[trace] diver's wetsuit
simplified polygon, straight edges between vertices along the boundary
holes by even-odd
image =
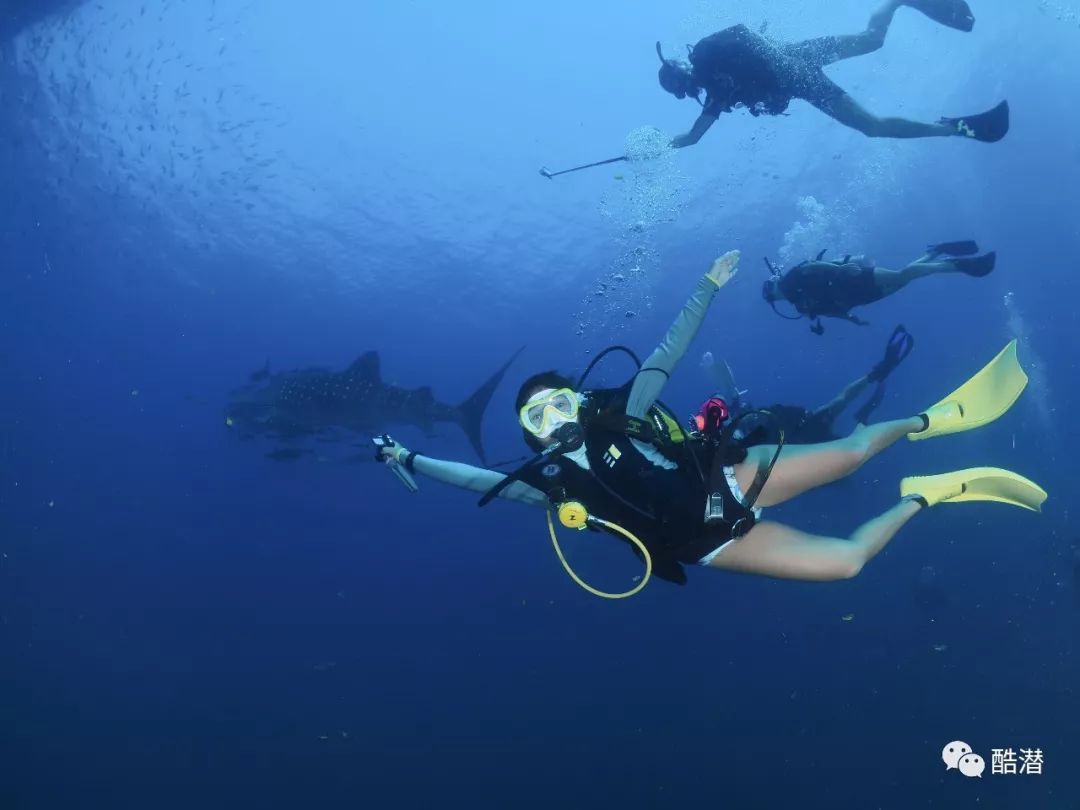
[[[670,374],[684,355],[701,324],[718,287],[707,277],[703,277],[660,344],[644,362],[641,370],[633,380],[626,402],[625,414],[632,417],[644,418],[657,400]],[[631,517],[635,529],[641,532],[640,538],[654,556],[654,572],[658,577],[680,583],[686,580],[678,562],[688,562],[687,554],[698,554],[694,559],[706,565],[716,551],[730,540],[730,536],[708,538],[704,525],[704,493],[693,507],[695,524],[701,531],[701,535],[676,538],[650,536],[647,526],[640,525]],[[417,455],[413,461],[415,471],[449,484],[479,492],[486,492],[507,477],[501,473],[461,463],[445,461]],[[546,493],[521,481],[515,481],[500,492],[500,497],[545,508],[550,505]],[[676,466],[653,446],[634,439],[627,439],[630,445],[655,467],[670,470]],[[727,483],[733,497],[740,502],[744,500],[731,467],[724,467]],[[625,515],[603,515],[599,516],[621,524]],[[595,466],[595,453],[589,452],[590,467]],[[755,516],[761,509],[754,509]]]
[[[842,264],[822,261],[809,261],[796,266],[781,277],[778,286],[785,299],[795,306],[798,312],[813,319],[821,316],[834,317],[861,323],[860,319],[850,314],[850,309],[880,300],[885,294],[875,280],[874,266],[850,261]]]
[[[754,115],[778,115],[784,112],[793,98],[801,98],[827,113],[835,100],[846,95],[845,91],[827,77],[821,68],[844,57],[838,37],[824,37],[786,45],[775,43],[751,31],[745,25],[739,24],[702,38],[692,49],[689,56],[694,83],[707,92],[703,113],[715,117],[742,104]]]

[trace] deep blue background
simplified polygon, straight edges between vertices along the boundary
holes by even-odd
[[[875,108],[928,118],[1012,102],[1013,130],[1002,144],[866,141],[797,103],[783,120],[733,116],[661,170],[637,165],[543,181],[535,170],[618,154],[625,132],[648,123],[678,132],[694,115],[655,87],[654,38],[669,48],[741,19],[791,38],[859,28],[868,10],[853,0],[818,11],[779,3],[726,6],[555,3],[548,8],[345,5],[302,15],[284,1],[263,6],[91,4],[3,44],[0,164],[0,807],[525,807],[1080,807],[1072,765],[1080,754],[1075,478],[1077,181],[1077,15],[1069,6],[978,3],[979,26],[966,37],[901,10],[884,52],[837,67],[832,74]],[[1007,417],[979,432],[896,448],[844,481],[770,514],[815,532],[844,534],[894,502],[899,477],[980,464],[1003,465],[1036,479],[1051,493],[1042,516],[992,505],[945,506],[917,518],[855,581],[812,586],[693,570],[686,589],[656,582],[631,601],[607,603],[584,594],[559,569],[539,514],[501,502],[479,512],[472,498],[429,481],[413,496],[375,464],[267,461],[269,445],[238,442],[221,423],[226,394],[258,366],[344,365],[368,348],[381,351],[385,379],[459,402],[519,344],[528,344],[492,404],[484,434],[492,458],[522,453],[510,402],[519,379],[540,367],[578,368],[613,339],[649,352],[712,257],[734,246],[744,251],[742,276],[722,293],[664,400],[689,412],[708,385],[695,360],[706,348],[729,360],[756,400],[819,404],[875,361],[893,324],[902,320],[919,341],[879,414],[905,415],[939,398],[1016,336],[1033,384]],[[759,300],[759,256],[831,248],[901,265],[931,241],[973,237],[1000,254],[990,279],[931,278],[864,312],[869,328],[833,323],[822,338],[774,317]],[[959,737],[988,758],[991,747],[1043,748],[1044,776],[965,779],[941,765],[940,747]],[[625,551],[572,537],[566,545],[584,574],[613,589],[638,572]],[[434,438],[403,427],[395,435],[430,454],[475,462],[458,428],[443,424]],[[643,267],[612,297],[592,293],[630,265]]]

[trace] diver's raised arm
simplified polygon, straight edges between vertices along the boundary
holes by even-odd
[[[631,416],[643,417],[656,400],[672,371],[687,351],[701,324],[716,291],[727,283],[735,276],[740,255],[739,251],[733,250],[716,259],[709,270],[702,278],[659,345],[645,361],[634,381],[627,403],[626,413]]]
[[[381,448],[380,454],[394,459],[411,473],[417,473],[456,487],[482,493],[487,492],[505,478],[505,474],[463,463],[433,458],[412,452],[395,442],[392,446]],[[502,498],[532,505],[548,506],[548,499],[542,492],[520,481],[515,481],[498,494]]]

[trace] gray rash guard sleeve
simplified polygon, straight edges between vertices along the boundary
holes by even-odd
[[[450,485],[482,493],[486,492],[506,477],[502,473],[458,462],[454,462],[417,455],[413,462],[413,469],[426,476]],[[522,482],[518,481],[511,484],[500,493],[499,497],[505,499],[536,506],[547,506],[549,500],[542,492]]]
[[[706,274],[700,281],[659,345],[645,361],[632,386],[627,403],[626,415],[642,419],[658,398],[670,374],[685,354],[702,323],[718,287]]]

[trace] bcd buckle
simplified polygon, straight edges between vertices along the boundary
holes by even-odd
[[[724,509],[723,494],[720,492],[712,492],[707,495],[705,508],[704,521],[707,525],[724,521]]]

